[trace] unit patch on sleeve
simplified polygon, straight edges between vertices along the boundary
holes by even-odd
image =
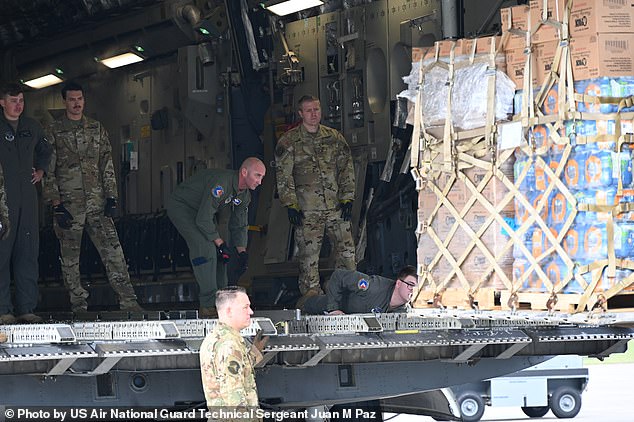
[[[362,278],[358,280],[358,289],[361,290],[367,290],[369,286],[369,281],[363,278]]]
[[[212,194],[215,198],[219,198],[220,197],[224,194],[224,190],[222,186],[218,185],[212,189]]]

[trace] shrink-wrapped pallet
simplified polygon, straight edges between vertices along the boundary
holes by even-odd
[[[575,72],[567,33],[568,12],[565,8],[559,32],[561,40],[546,64],[532,59],[532,48],[525,48],[525,76],[520,94],[522,100],[514,120],[521,128],[515,150],[499,148],[501,144],[508,144],[490,101],[481,130],[461,131],[448,118],[437,132],[425,124],[424,108],[419,104],[415,117],[411,156],[412,174],[419,190],[418,259],[421,287],[415,294],[414,306],[449,306],[490,308],[496,306],[513,309],[526,306],[536,309],[583,311],[599,307],[606,309],[610,298],[627,298],[634,290],[634,187],[632,172],[634,87],[631,74],[599,75],[587,80],[573,80]],[[432,93],[423,89],[426,69],[422,69],[419,78],[418,100]],[[541,66],[543,84],[534,87],[531,83],[537,65]],[[449,98],[447,115],[454,112]],[[490,291],[497,291],[495,302]]]

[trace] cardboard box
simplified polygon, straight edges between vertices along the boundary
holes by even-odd
[[[634,32],[634,0],[574,0],[572,7],[569,23],[570,33],[572,37],[599,33],[621,33]]]
[[[565,12],[565,0],[547,0],[547,19],[561,21],[563,17],[563,13]],[[533,25],[542,19],[543,6],[544,2],[543,0],[530,0],[529,3],[531,19],[531,25]],[[574,0],[575,2],[578,0]]]
[[[436,52],[436,45],[438,45],[439,51],[439,58],[449,58],[451,51],[453,45],[454,51],[454,57],[460,56],[464,54],[463,49],[463,40],[461,39],[459,40],[448,40],[436,41],[435,45],[431,47],[426,51],[424,56],[424,60],[434,59]]]
[[[505,51],[506,61],[506,73],[515,84],[517,90],[523,89],[524,74],[526,61],[526,56],[523,48],[522,48]],[[532,86],[536,86],[538,82],[535,70],[536,66],[536,60],[534,52],[531,56],[531,66],[533,70],[532,81]]]
[[[601,77],[607,77],[630,76],[634,75],[634,33],[621,33],[617,34],[597,34],[573,38],[571,40],[572,69],[573,77],[576,81]]]
[[[483,54],[491,54],[491,45],[495,39],[495,49],[501,51],[500,45],[502,38],[501,36],[490,36],[488,37],[484,37],[469,39],[463,39],[462,41],[463,53],[469,56],[475,52],[476,55]]]
[[[510,31],[509,29],[525,31],[529,30],[528,22],[529,16],[529,6],[524,5],[509,7],[500,9],[501,17],[501,23],[503,34]],[[525,36],[517,34],[511,33],[507,39],[504,48],[506,50],[522,48],[526,45],[526,41]]]
[[[535,33],[532,34],[532,43],[536,44],[560,39],[559,30],[554,26],[546,24],[542,24]],[[561,22],[563,18],[565,10],[564,4],[564,0],[547,0],[547,19]],[[531,30],[533,30],[542,19],[543,4],[543,0],[530,0],[529,4],[530,8],[530,21]]]
[[[535,65],[535,75],[538,85],[542,85],[546,79],[551,70],[559,42],[555,40],[536,45],[534,50],[536,67]]]

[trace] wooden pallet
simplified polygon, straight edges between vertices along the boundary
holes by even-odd
[[[459,309],[471,309],[469,298],[465,290],[456,288],[449,288],[442,292],[438,299],[440,304],[446,308]],[[480,310],[485,310],[492,309],[496,306],[495,301],[495,289],[489,288],[483,288],[478,291],[474,298]],[[433,291],[429,290],[422,290],[416,295],[412,305],[415,308],[435,308],[440,307],[435,302],[435,295]]]
[[[593,294],[587,302],[584,309],[577,309],[583,295],[577,294],[561,294],[557,295],[557,302],[553,310],[569,313],[588,311],[593,309],[599,300],[600,292]],[[518,295],[518,309],[543,310],[548,310],[548,302],[550,298],[550,294],[546,293],[538,293],[520,292]],[[624,309],[634,308],[634,292],[622,292],[621,294],[614,296],[608,300],[607,310]],[[501,309],[506,310],[512,309],[509,303],[510,294],[509,291],[501,291],[500,295]]]
[[[517,310],[523,309],[538,310],[548,310],[548,302],[550,298],[550,294],[546,293],[535,293],[521,292],[517,294],[518,300]],[[581,299],[581,295],[575,294],[561,294],[557,296],[557,302],[553,310],[570,313],[575,312]],[[500,299],[502,310],[508,310],[512,309],[511,303],[509,304],[510,292],[507,290],[501,292]],[[594,299],[591,303],[595,303]]]

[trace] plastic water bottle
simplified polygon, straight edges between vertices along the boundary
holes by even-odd
[[[614,172],[612,155],[612,151],[594,146],[592,146],[588,151],[588,155],[585,164],[585,172],[586,186],[589,188],[597,188],[610,186],[612,183],[612,177]]]
[[[538,215],[546,224],[548,224],[549,212],[549,203],[547,199]],[[537,210],[539,203],[542,199],[544,197],[544,193],[542,192],[537,191],[534,196],[532,200],[532,204],[534,209]]]
[[[617,258],[626,259],[634,257],[634,223],[627,222],[625,223],[619,223],[614,225],[614,234],[615,254]]]
[[[521,235],[521,242],[531,254],[532,252],[532,248],[533,226]],[[514,244],[513,249],[513,256],[516,260],[519,259],[525,259],[526,257],[522,251],[517,244]]]
[[[570,270],[559,256],[557,255],[553,258],[545,265],[545,272],[548,278],[553,285],[561,284],[568,275]],[[568,283],[564,288],[564,292],[567,293],[566,288],[571,285]]]
[[[515,153],[516,159],[514,166],[514,180],[517,182],[519,179],[526,166],[530,166],[527,173],[522,181],[519,185],[520,192],[525,194],[530,191],[535,191],[535,168],[534,164],[530,158],[525,154],[518,149]]]
[[[546,125],[535,125],[534,127],[530,128],[528,133],[529,137],[534,143],[535,147],[540,155],[548,154],[547,148],[549,139],[549,131]]]
[[[578,84],[575,84],[577,92],[580,92],[588,96],[601,97],[607,97],[611,96],[610,78],[602,77],[579,82]],[[588,101],[578,103],[578,110],[582,112],[601,113],[608,113],[616,111],[615,106],[608,104],[601,104],[597,102]]]
[[[546,237],[542,229],[538,227],[534,227],[532,231],[531,244],[531,252],[533,257],[537,257],[543,254],[546,249]]]
[[[515,259],[513,264],[512,275],[513,284],[517,285],[522,276],[528,271],[530,264],[526,259]],[[522,289],[525,290],[530,288],[533,283],[535,276],[534,270],[531,273],[522,284]]]
[[[622,188],[627,188],[632,186],[633,179],[632,166],[632,148],[628,145],[624,145],[621,151],[617,154],[620,165],[619,164],[620,171],[620,175],[613,175],[618,180],[619,176],[622,183]]]
[[[634,202],[634,189],[623,189],[622,195],[619,199],[619,203],[624,204],[629,204]],[[634,220],[634,212],[630,211],[626,211],[617,215],[616,218],[618,221],[625,222]]]
[[[583,243],[586,227],[584,223],[573,223],[567,233],[563,240],[563,248],[572,259],[578,260],[582,260],[586,258],[584,250]]]
[[[593,261],[605,259],[607,258],[607,232],[605,223],[595,221],[591,224],[588,224],[585,232],[583,241],[584,253],[587,259]]]
[[[535,191],[545,191],[550,181],[545,171],[545,167],[549,167],[550,163],[550,160],[548,156],[539,157],[544,161],[544,165],[535,163],[534,167],[535,177]]]
[[[550,222],[555,225],[559,224],[563,224],[568,218],[572,212],[572,205],[563,193],[557,189],[554,189],[550,197]]]
[[[586,188],[586,184],[585,171],[587,155],[587,151],[584,145],[576,145],[565,164],[564,173],[564,178],[567,186],[574,191],[580,191]]]

